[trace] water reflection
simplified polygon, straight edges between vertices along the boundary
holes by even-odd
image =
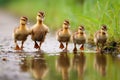
[[[73,67],[76,71],[77,69],[78,79],[79,80],[83,80],[83,76],[85,69],[85,64],[86,60],[85,56],[83,52],[79,52],[81,53],[75,53],[73,59]]]
[[[22,72],[28,72],[32,73],[32,75],[35,79],[40,80],[42,80],[46,75],[48,71],[48,68],[45,57],[44,58],[44,53],[37,53],[33,56],[27,56],[27,58],[24,54],[24,57],[21,57],[21,61],[19,65],[20,65],[20,68]]]
[[[96,53],[95,58],[95,62],[94,66],[97,71],[103,76],[107,75],[106,74],[106,67],[107,63],[106,56],[105,55],[100,53]]]
[[[56,66],[57,70],[61,73],[62,77],[63,80],[69,80],[69,71],[70,65],[70,61],[69,57],[67,53],[61,52],[63,53],[59,53],[61,54],[58,56],[56,63],[57,61]]]
[[[42,54],[37,54],[39,55],[34,56],[34,58],[32,58],[31,62],[31,66],[30,70],[33,75],[34,78],[38,80],[42,80],[44,78],[42,77],[46,77],[45,76],[48,71],[48,69],[46,61],[44,57],[44,56],[43,52]]]
[[[59,56],[55,55],[43,54],[35,54],[38,52],[35,52],[31,54],[29,53],[19,55],[18,53],[17,57],[15,54],[4,55],[0,56],[0,59],[4,58],[3,57],[7,58],[7,63],[0,60],[2,62],[0,63],[1,67],[0,71],[2,71],[0,75],[1,76],[5,74],[6,75],[4,76],[9,76],[14,78],[14,74],[15,74],[15,79],[12,80],[15,80],[16,78],[16,77],[20,77],[20,80],[56,80],[89,80],[87,79],[95,80],[97,79],[102,80],[106,80],[106,78],[112,80],[116,79],[117,77],[117,80],[120,80],[120,75],[119,77],[120,71],[120,67],[119,62],[120,64],[120,59],[116,57],[113,57],[117,59],[113,59],[111,56],[106,54],[106,55],[99,53],[94,54],[88,53],[78,53],[74,54],[70,53],[60,53],[60,55]],[[6,77],[3,76],[3,79],[0,78],[0,80],[5,80]],[[19,60],[20,58],[21,62],[18,67]],[[93,66],[93,60],[94,62],[94,69]],[[56,67],[55,64],[55,60],[56,62]],[[49,68],[49,72],[48,74],[48,70]],[[16,72],[18,73],[20,74],[16,74]],[[87,66],[87,70],[86,68]],[[25,71],[25,75],[24,73]],[[107,72],[107,76],[106,74]],[[5,70],[5,73],[4,72]],[[32,78],[33,77],[35,78]],[[28,78],[30,79],[27,79]]]
[[[28,58],[23,58],[21,59],[20,68],[22,72],[27,72],[29,69],[29,65],[27,59]]]

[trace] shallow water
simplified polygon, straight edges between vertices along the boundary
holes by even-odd
[[[36,52],[37,53],[1,53],[0,56],[0,67],[1,65],[0,72],[0,80],[57,80],[55,79],[60,80],[120,80],[120,75],[119,77],[120,71],[120,59],[116,57],[112,57],[112,56],[107,54],[89,53],[79,53],[75,54],[71,53],[59,53],[56,55],[52,56],[48,54]]]

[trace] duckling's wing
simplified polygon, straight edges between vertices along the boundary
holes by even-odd
[[[98,38],[100,33],[100,30],[98,31],[94,34],[94,42],[97,43],[98,42]]]
[[[17,31],[19,27],[15,27],[14,29],[14,33],[16,33],[16,31]]]
[[[98,34],[99,36],[100,31],[97,31],[94,35],[95,38],[97,38]]]
[[[59,36],[59,34],[62,30],[63,32],[63,29],[61,29],[57,31],[57,35]]]
[[[75,32],[72,37],[73,37],[74,40],[75,38],[75,37],[78,33],[79,32]]]
[[[49,28],[47,26],[46,29],[45,34],[49,33]]]

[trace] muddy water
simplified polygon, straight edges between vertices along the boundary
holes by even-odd
[[[13,49],[14,47],[13,39],[12,34],[14,27],[16,27],[19,23],[19,17],[14,17],[13,15],[9,14],[6,12],[0,11],[0,80],[120,80],[120,75],[119,77],[120,71],[120,59],[116,57],[113,57],[109,55],[96,54],[94,51],[94,53],[89,51],[89,49],[86,49],[84,53],[80,53],[74,54],[72,52],[73,46],[74,45],[70,43],[68,49],[69,47],[69,52],[67,53],[59,53],[62,51],[58,48],[59,44],[55,39],[55,35],[48,34],[46,39],[42,46],[43,53],[40,53],[35,49],[33,47],[34,44],[30,36],[28,38],[26,42],[25,41],[24,50],[22,51],[16,51]],[[32,23],[27,26],[31,27]]]

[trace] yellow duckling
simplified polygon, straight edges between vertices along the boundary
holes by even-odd
[[[44,12],[38,12],[36,19],[37,19],[37,23],[31,28],[31,34],[32,38],[31,36],[32,39],[35,43],[34,48],[39,49],[37,50],[41,50],[41,45],[44,41],[47,33],[48,33],[49,30],[47,26],[43,23],[44,17],[44,15],[45,17]],[[41,42],[40,43],[38,46],[37,41]]]
[[[14,38],[15,46],[16,44],[15,50],[22,50],[23,49],[23,45],[26,40],[28,35],[29,35],[29,30],[26,25],[27,21],[28,21],[27,17],[21,17],[20,19],[20,23],[19,27],[15,28],[14,31]],[[17,41],[22,41],[21,49],[19,46],[18,46]]]
[[[63,49],[64,47],[63,42],[66,42],[66,49],[65,47],[64,51],[67,51],[68,45],[69,40],[70,42],[71,33],[69,29],[70,25],[69,21],[67,20],[65,20],[63,24],[63,28],[58,31],[57,34],[57,39],[60,43],[60,47],[59,48]]]
[[[103,25],[100,30],[95,33],[94,37],[94,41],[97,47],[97,52],[99,49],[99,45],[101,45],[101,48],[103,48],[105,43],[106,43],[108,35],[107,32],[107,26],[105,25]],[[101,49],[101,50],[102,50],[103,49]]]
[[[74,33],[72,37],[74,45],[74,47],[73,51],[76,52],[77,51],[76,44],[82,44],[80,48],[80,50],[84,50],[84,45],[86,41],[86,35],[84,31],[84,26],[80,26],[78,29],[78,31]]]

